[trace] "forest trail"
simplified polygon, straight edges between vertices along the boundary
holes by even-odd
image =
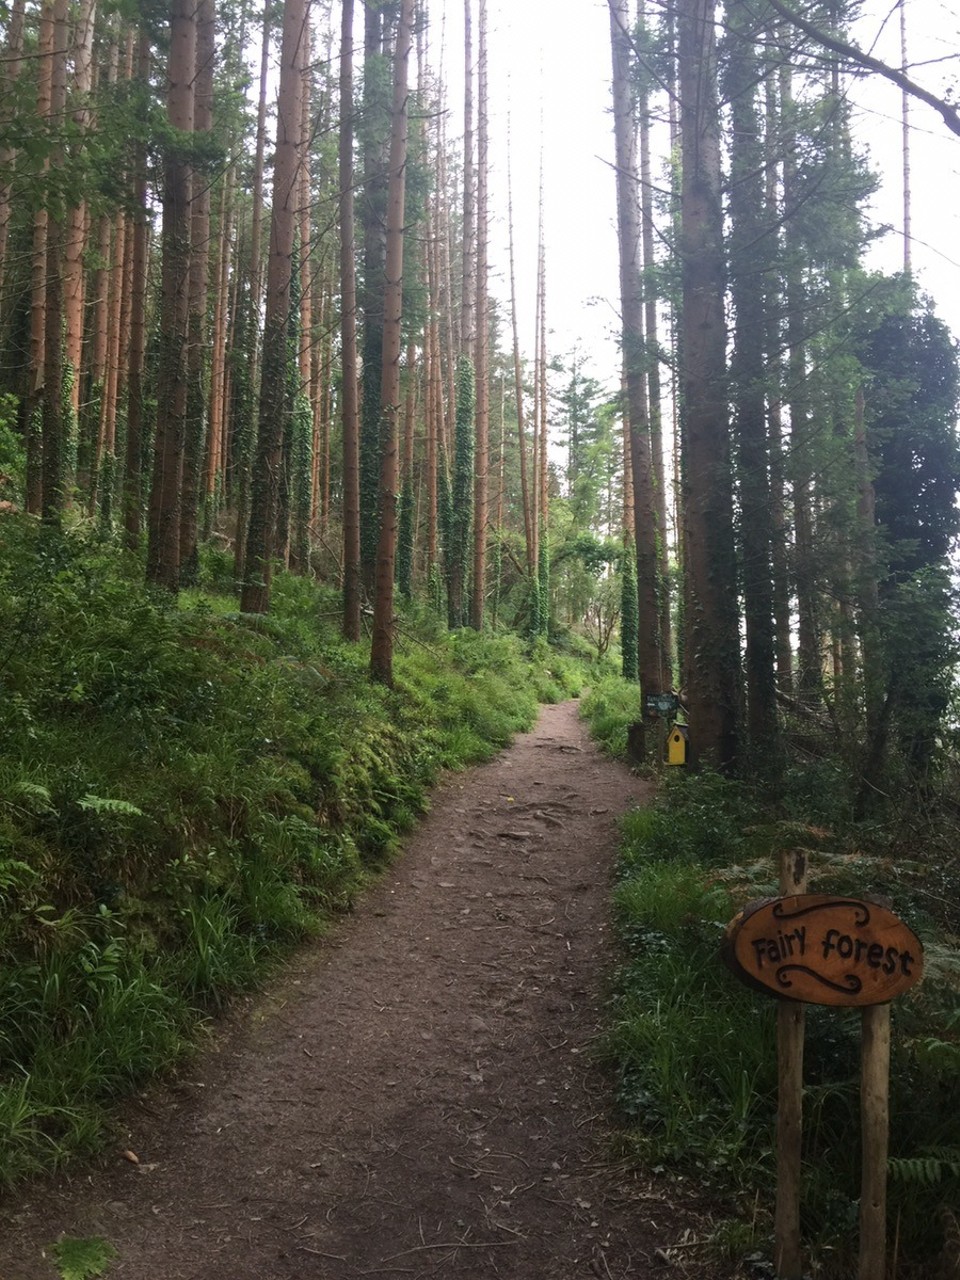
[[[444,780],[400,858],[328,938],[300,952],[274,986],[219,1035],[216,1049],[185,1068],[178,1086],[150,1094],[128,1111],[126,1145],[141,1161],[134,1165],[115,1149],[99,1167],[35,1188],[27,1200],[3,1207],[0,1280],[53,1280],[49,1246],[61,1235],[105,1238],[118,1250],[108,1280],[353,1280],[362,1276],[524,1280],[638,1280],[667,1275],[712,1275],[687,1252],[668,1253],[696,1223],[691,1206],[610,1164],[606,1137],[609,1088],[592,1059],[610,956],[608,912],[617,818],[648,795],[648,786],[598,753],[578,719],[576,702],[544,708],[537,725],[490,763]]]

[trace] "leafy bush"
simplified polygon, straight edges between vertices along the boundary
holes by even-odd
[[[606,753],[621,758],[626,756],[628,727],[641,715],[640,690],[636,683],[617,677],[607,676],[591,687],[581,706],[581,714],[589,723],[591,734]]]
[[[338,600],[306,579],[277,575],[269,617],[241,615],[231,597],[216,594],[233,569],[224,553],[204,552],[200,588],[174,601],[142,586],[142,565],[110,549],[8,514],[0,522],[0,776],[0,1186],[56,1163],[101,1141],[109,1102],[170,1062],[195,1035],[198,1020],[268,972],[271,960],[319,929],[328,913],[345,908],[369,875],[382,866],[416,818],[439,771],[488,757],[535,718],[538,690],[563,693],[577,677],[577,664],[543,649],[531,657],[517,638],[418,627],[415,610],[404,624],[392,691],[367,680],[368,652],[340,640]]]

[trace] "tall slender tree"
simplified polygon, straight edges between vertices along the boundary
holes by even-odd
[[[393,679],[394,582],[397,541],[397,506],[399,471],[400,364],[402,344],[405,197],[408,120],[408,68],[412,43],[414,0],[402,0],[395,48],[386,233],[386,276],[381,397],[382,428],[381,439],[380,500],[381,519],[378,546],[370,672],[373,679],[390,686]]]
[[[670,684],[669,657],[663,651],[658,593],[658,521],[649,414],[642,269],[642,245],[636,127],[632,88],[631,27],[627,0],[609,0],[612,61],[620,276],[621,332],[634,505],[636,571],[639,607],[638,664],[643,694],[655,694]]]
[[[198,569],[198,539],[202,464],[208,427],[209,389],[209,351],[208,316],[212,176],[209,170],[195,174],[191,205],[191,252],[187,330],[184,458],[179,540],[180,572],[185,582],[195,582]],[[214,122],[214,69],[216,52],[214,0],[197,0],[196,67],[194,89],[194,132],[200,142],[210,139]]]
[[[681,239],[683,380],[682,385],[682,419],[684,448],[683,509],[685,532],[686,683],[691,729],[691,753],[695,762],[711,762],[722,769],[732,766],[737,756],[740,691],[736,561],[733,534],[730,442],[727,400],[723,226],[714,0],[683,0],[678,7],[678,70],[682,146]]]
[[[772,529],[766,402],[766,336],[768,331],[766,289],[774,270],[770,251],[774,228],[766,224],[764,193],[764,151],[760,94],[763,78],[758,43],[766,33],[759,29],[752,4],[736,0],[728,6],[724,87],[731,114],[729,206],[730,223],[729,270],[734,317],[734,342],[731,373],[740,498],[741,576],[744,600],[747,718],[749,740],[756,764],[770,768],[777,759],[777,726],[773,620]]]
[[[148,525],[147,580],[172,592],[179,588],[181,492],[186,415],[187,378],[186,355],[189,295],[191,211],[191,166],[186,143],[193,128],[196,57],[196,7],[191,0],[172,0],[170,27],[167,108],[171,134],[165,153],[162,228],[162,268],[158,382],[158,407]]]
[[[241,607],[245,612],[266,613],[269,607],[273,562],[277,546],[277,527],[284,443],[289,407],[289,368],[291,356],[289,329],[298,190],[298,153],[301,130],[302,49],[307,19],[307,0],[284,0],[270,239],[264,318],[264,332],[256,448]]]
[[[42,497],[41,514],[46,522],[59,523],[65,502],[64,470],[63,351],[62,347],[63,295],[62,265],[65,230],[65,211],[55,191],[51,190],[46,245],[46,284],[42,416]],[[67,0],[55,0],[53,16],[53,38],[51,68],[50,117],[53,128],[62,136],[63,120],[66,108],[68,29]],[[65,159],[62,142],[58,141],[51,149],[50,170],[55,177],[62,168]]]
[[[343,441],[343,633],[346,640],[359,641],[361,631],[360,464],[357,342],[357,307],[353,183],[354,179],[353,156],[353,0],[342,0],[339,82],[340,121],[339,142],[339,184],[341,373],[342,377],[341,406]]]
[[[476,449],[475,453],[473,586],[471,600],[471,625],[477,630],[483,629],[487,571],[489,435],[490,398],[489,385],[488,250],[488,169],[489,165],[487,7],[486,0],[479,0],[478,65],[478,106],[476,303]]]
[[[150,228],[147,210],[147,161],[145,140],[139,140],[133,162],[132,216],[131,315],[128,368],[127,427],[124,478],[123,518],[126,544],[133,550],[139,546],[142,530],[142,465],[145,399],[143,380],[147,333],[147,280]],[[138,83],[142,93],[146,91],[149,76],[150,46],[146,32],[141,31],[138,42]]]

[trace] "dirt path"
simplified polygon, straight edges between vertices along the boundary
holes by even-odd
[[[127,1140],[139,1166],[114,1155],[100,1168],[35,1192],[35,1202],[5,1207],[0,1253],[0,1280],[50,1280],[56,1273],[42,1251],[61,1234],[106,1237],[119,1251],[110,1280],[352,1280],[360,1276],[535,1280],[634,1279],[678,1274],[657,1253],[678,1242],[693,1218],[671,1200],[608,1165],[606,1147],[607,1086],[589,1056],[600,1020],[603,973],[609,958],[607,912],[617,816],[645,795],[644,785],[594,750],[569,703],[545,709],[536,728],[491,763],[445,781],[402,857],[327,941],[301,953],[281,982],[173,1089],[135,1110]]]

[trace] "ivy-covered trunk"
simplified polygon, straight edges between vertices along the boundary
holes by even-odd
[[[474,444],[475,382],[473,362],[462,356],[457,363],[457,407],[455,429],[454,458],[446,553],[448,596],[448,625],[457,629],[465,623],[466,582],[472,520]]]
[[[293,264],[301,110],[301,54],[307,9],[305,0],[285,0],[283,25],[277,131],[267,283],[257,441],[252,481],[251,507],[240,609],[246,612],[266,613],[269,607],[272,562],[276,549],[275,541],[283,447],[289,407],[288,374],[290,359],[289,326]]]

